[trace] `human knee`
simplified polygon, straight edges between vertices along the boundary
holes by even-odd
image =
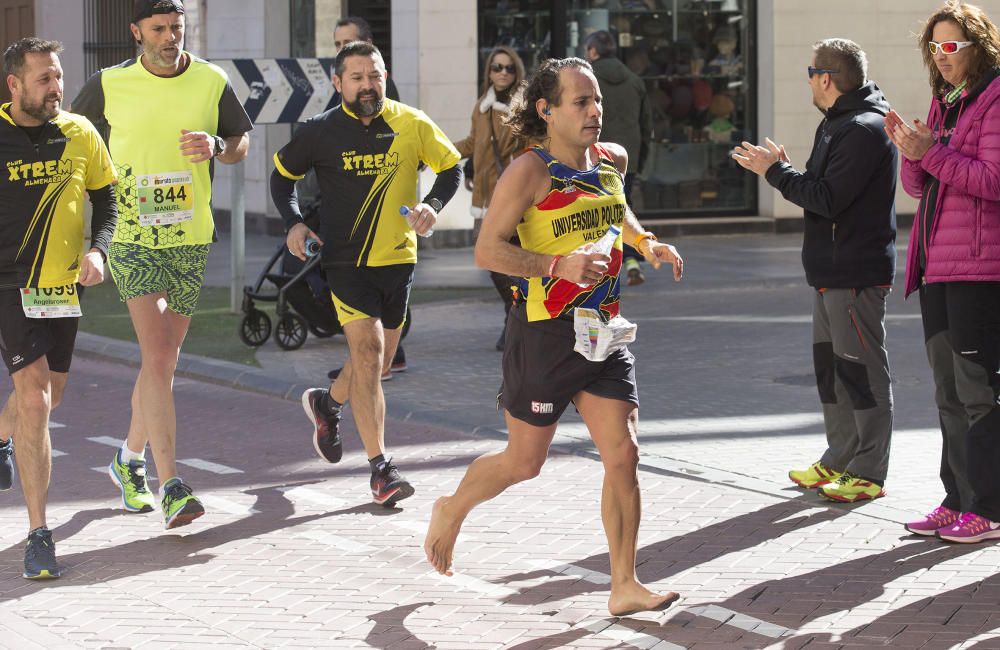
[[[632,476],[636,473],[639,461],[639,453],[638,446],[634,438],[630,436],[621,438],[605,456],[603,460],[606,472],[621,475],[627,475]]]
[[[515,483],[527,481],[536,478],[540,474],[545,462],[545,458],[528,457],[515,459],[510,465],[510,474]]]
[[[148,374],[164,380],[170,380],[174,375],[176,368],[179,354],[179,350],[171,346],[157,346],[142,350],[142,370]]]
[[[49,388],[27,388],[21,387],[15,391],[17,407],[17,416],[19,421],[23,419],[31,421],[41,420],[47,421],[52,405],[52,397]]]

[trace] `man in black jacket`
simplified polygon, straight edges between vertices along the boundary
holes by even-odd
[[[899,155],[882,128],[890,106],[875,83],[867,80],[867,57],[857,44],[845,39],[827,39],[814,45],[813,61],[807,70],[814,103],[824,114],[804,173],[792,168],[784,149],[766,138],[766,147],[744,142],[731,155],[741,166],[763,177],[788,200],[804,209],[804,236],[802,258],[808,284],[815,289],[813,320],[813,356],[819,394],[822,403],[828,446],[821,459],[806,469],[789,471],[789,479],[804,488],[818,487],[820,494],[832,500],[850,502],[883,496],[889,454],[893,408],[884,326],[886,301],[894,278],[896,221],[894,200]]]

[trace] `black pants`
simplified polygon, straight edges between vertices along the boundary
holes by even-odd
[[[1000,282],[957,282],[928,284],[920,289],[920,300],[926,348],[935,383],[935,393],[943,439],[940,474],[946,493],[943,505],[955,510],[973,512],[994,521],[1000,521],[1000,407],[997,402],[1000,386]]]

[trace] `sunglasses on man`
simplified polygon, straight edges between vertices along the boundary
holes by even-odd
[[[498,63],[491,63],[490,68],[491,72],[498,73],[505,70],[508,74],[516,74],[516,66],[512,64],[506,65]]]
[[[974,42],[962,41],[947,41],[938,43],[931,40],[928,44],[931,54],[937,54],[939,50],[946,55],[952,55],[967,47],[974,45]]]
[[[808,77],[811,78],[818,74],[834,74],[839,73],[839,70],[827,69],[819,68],[808,66],[807,69]]]

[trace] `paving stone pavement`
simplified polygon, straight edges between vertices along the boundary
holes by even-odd
[[[886,499],[847,507],[785,485],[788,468],[813,461],[822,450],[822,428],[810,370],[809,293],[800,276],[796,236],[688,238],[679,242],[690,277],[678,286],[650,272],[645,286],[625,289],[625,314],[639,324],[640,435],[644,516],[640,534],[639,577],[653,587],[681,591],[683,600],[666,612],[618,619],[606,616],[608,558],[599,516],[600,468],[578,418],[568,415],[541,476],[474,510],[459,537],[454,578],[441,578],[428,569],[421,546],[432,499],[455,488],[470,460],[502,445],[503,423],[491,407],[499,378],[499,354],[492,350],[502,312],[495,303],[465,300],[417,305],[406,349],[412,367],[385,385],[390,408],[387,437],[391,451],[418,493],[395,510],[367,503],[367,467],[349,423],[344,461],[334,467],[315,459],[297,397],[346,355],[343,339],[309,340],[300,352],[280,352],[269,342],[258,351],[261,372],[190,358],[176,386],[183,476],[205,500],[210,513],[187,528],[165,532],[159,514],[125,515],[104,469],[126,426],[134,368],[93,358],[94,353],[129,361],[129,348],[84,337],[63,405],[53,414],[55,458],[50,513],[65,578],[43,585],[19,578],[25,520],[19,489],[0,496],[0,648],[242,647],[507,648],[1000,648],[1000,550],[994,545],[954,546],[906,535],[899,523],[937,503],[939,442],[916,305],[893,293],[888,330],[896,400],[896,430]],[[464,287],[486,282],[466,251],[433,251],[425,255],[417,286]],[[265,252],[274,243],[262,239],[248,245]]]

